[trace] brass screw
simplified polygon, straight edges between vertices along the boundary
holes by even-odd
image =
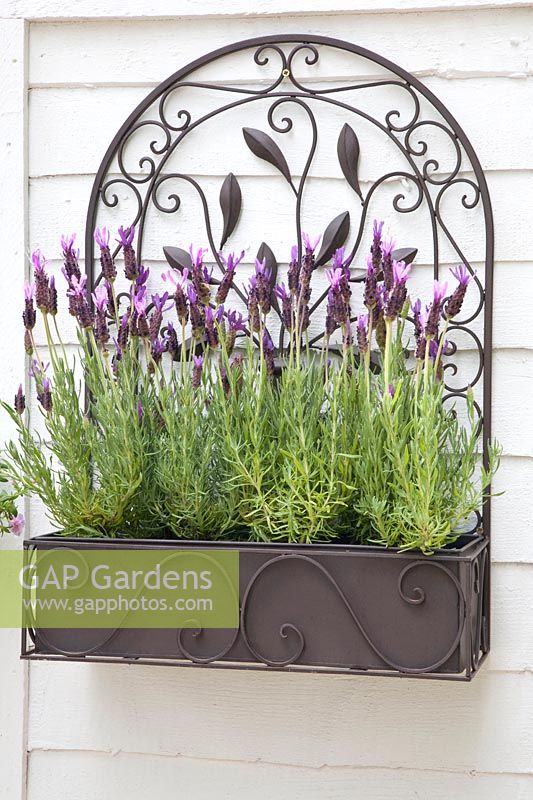
[[[290,71],[288,68],[284,68],[282,71],[282,76],[286,78],[290,76]]]

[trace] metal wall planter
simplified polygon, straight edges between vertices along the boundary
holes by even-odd
[[[23,638],[23,657],[44,659],[112,661],[224,667],[442,678],[470,680],[488,651],[487,539],[477,535],[464,536],[453,548],[443,550],[430,557],[375,547],[332,545],[301,546],[195,542],[174,540],[83,540],[44,535],[25,542],[25,548],[47,549],[66,548],[81,552],[88,548],[157,548],[235,549],[239,551],[240,571],[240,626],[238,630],[122,629],[115,630],[61,629],[32,631]]]
[[[247,158],[253,153],[274,174],[283,176],[293,194],[286,213],[295,221],[295,237],[301,252],[302,202],[319,140],[318,109],[345,114],[332,144],[338,155],[337,171],[351,188],[353,205],[335,218],[325,209],[323,249],[341,246],[352,227],[349,251],[353,283],[361,282],[361,245],[375,195],[397,180],[401,187],[391,199],[391,213],[405,215],[424,212],[431,240],[429,263],[435,278],[442,277],[443,261],[462,262],[474,276],[475,308],[448,329],[451,355],[445,375],[448,401],[462,400],[469,386],[475,386],[485,464],[490,435],[492,318],[493,220],[487,184],[474,149],[456,119],[423,83],[387,59],[351,43],[320,36],[291,34],[262,37],[233,44],[202,57],[176,72],[152,91],[129,116],[112,141],[97,172],[88,208],[85,245],[85,265],[91,289],[102,279],[95,265],[93,230],[124,204],[132,213],[120,222],[136,224],[139,262],[146,247],[148,222],[158,215],[176,215],[176,231],[185,202],[178,192],[182,186],[195,193],[205,224],[205,233],[221,275],[225,271],[217,250],[237,231],[242,202],[238,163],[223,164],[221,186],[214,205],[202,188],[202,181],[170,166],[172,158],[213,120],[261,107],[269,133],[245,126],[234,134]],[[451,548],[429,557],[374,547],[342,546],[233,545],[240,553],[242,623],[238,631],[132,631],[39,631],[23,633],[23,658],[108,661],[422,677],[470,680],[486,656],[490,643],[490,505],[487,501],[467,535]],[[403,163],[377,172],[364,182],[358,171],[359,160],[369,156],[360,145],[360,126],[370,125]],[[201,71],[235,57],[252,66],[258,77],[256,87],[241,79],[224,83]],[[285,135],[299,133],[304,118],[308,129],[302,132],[304,168],[295,178],[282,150]],[[326,71],[327,87],[313,71],[340,53],[356,62],[353,73],[335,83]],[[471,265],[462,235],[475,217],[481,224],[479,265]],[[203,547],[207,543],[99,540],[95,544],[108,547]],[[89,542],[46,536],[27,541],[25,547],[87,547]],[[183,231],[177,247],[165,248],[168,262],[185,258],[190,235]],[[260,232],[255,246],[276,270],[275,242],[265,243]],[[205,110],[184,107],[183,90],[209,98]],[[456,202],[465,230],[455,231],[446,218],[447,204]],[[369,92],[387,98],[394,92],[399,105],[364,106]],[[455,357],[463,337],[473,357],[462,366]],[[436,149],[434,135],[447,145],[451,158]],[[325,292],[309,310],[319,313]],[[406,184],[415,190],[415,200],[405,197]],[[145,150],[140,150],[138,137],[145,135]],[[416,250],[404,250],[411,261]],[[311,342],[320,346],[323,333]],[[126,155],[133,143],[132,163]],[[213,548],[232,546],[207,542]],[[403,244],[417,247],[416,238]],[[283,350],[283,326],[278,349]],[[221,219],[216,231],[215,214]]]

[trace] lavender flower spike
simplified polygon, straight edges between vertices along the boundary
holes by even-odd
[[[438,335],[438,329],[440,316],[441,314],[443,301],[447,290],[447,283],[434,280],[433,301],[430,308],[425,329],[425,335],[427,340],[437,339]]]
[[[409,276],[411,267],[403,262],[399,262],[393,261],[392,265],[393,285],[386,304],[385,311],[385,316],[389,319],[395,319],[400,315],[406,299],[407,293],[405,284]]]
[[[450,298],[446,304],[444,310],[444,316],[448,319],[454,318],[460,313],[465,295],[467,287],[472,277],[464,265],[460,265],[449,270],[459,283]]]
[[[25,301],[25,305],[23,313],[23,320],[26,332],[31,331],[34,327],[36,323],[36,314],[33,300],[35,295],[35,283],[26,283],[24,289]]]
[[[126,278],[133,281],[138,277],[138,267],[135,252],[132,245],[135,233],[135,228],[133,225],[125,229],[122,226],[118,229],[119,239],[117,240],[123,249],[124,259],[124,270]]]
[[[193,363],[192,386],[195,391],[200,387],[201,382],[201,378],[204,361],[204,357],[200,355],[201,356],[193,356]]]
[[[107,228],[104,227],[95,229],[94,238],[100,249],[100,259],[103,277],[108,281],[112,283],[115,279],[117,274],[112,255],[109,248],[110,234]]]
[[[244,257],[245,251],[243,250],[238,258],[235,257],[234,253],[230,253],[226,259],[221,252],[219,256],[226,268],[226,271],[223,276],[218,288],[215,298],[216,304],[222,304],[226,301],[235,273],[235,269]]]
[[[108,292],[106,286],[98,286],[92,296],[97,309],[96,314],[95,337],[97,341],[104,348],[110,337],[106,318],[106,311],[108,307]]]
[[[48,313],[49,309],[49,280],[45,270],[46,260],[39,249],[33,252],[31,257],[34,268],[35,286],[35,299],[37,307],[44,313]]]
[[[23,415],[26,407],[22,384],[20,384],[17,392],[15,396],[14,407],[17,413],[21,416]]]
[[[368,314],[363,314],[358,317],[357,322],[357,338],[358,348],[360,353],[366,353],[368,349]]]
[[[64,259],[64,267],[63,271],[68,282],[73,277],[80,278],[81,274],[78,263],[79,253],[79,249],[74,251],[74,243],[76,238],[76,234],[72,234],[69,236],[62,235],[61,240],[61,246]]]
[[[42,381],[42,385],[41,390],[37,395],[38,400],[40,403],[44,411],[48,413],[52,410],[52,401],[51,384],[49,379],[45,377]]]
[[[377,276],[371,256],[367,261],[367,273],[365,281],[364,294],[364,302],[367,308],[372,309],[378,304],[378,297]]]
[[[273,355],[275,348],[269,332],[265,329],[262,342],[263,346],[263,355],[268,373],[271,377],[274,373],[274,355]]]

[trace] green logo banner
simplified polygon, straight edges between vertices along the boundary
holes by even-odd
[[[112,549],[107,548],[75,549],[60,547],[46,550],[0,551],[0,627],[31,628],[237,628],[239,624],[239,551],[156,549]]]

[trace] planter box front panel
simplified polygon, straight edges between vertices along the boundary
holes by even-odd
[[[240,566],[240,630],[144,629],[95,630],[73,629],[35,630],[34,650],[25,654],[31,657],[158,659],[179,663],[343,671],[368,671],[413,675],[463,676],[470,679],[486,649],[486,601],[487,541],[480,536],[464,537],[464,545],[429,556],[356,546],[302,546],[204,543],[179,541],[99,540],[88,541],[49,536],[32,539],[26,546],[44,548],[66,547],[81,550],[88,547],[183,549],[238,549]]]

